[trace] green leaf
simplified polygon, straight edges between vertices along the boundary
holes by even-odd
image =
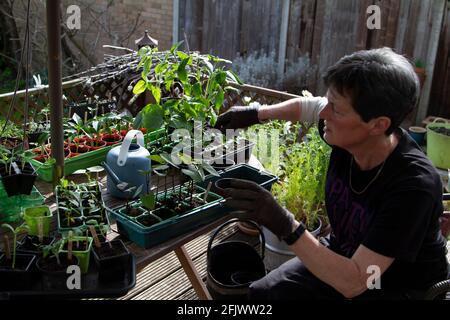
[[[215,111],[214,110],[210,110],[210,118],[209,123],[211,127],[214,127],[217,121],[218,117]]]
[[[150,157],[149,158],[154,161],[158,163],[164,164],[165,163],[166,163],[163,158],[159,155],[150,155]]]
[[[148,86],[149,90],[152,92],[153,98],[155,98],[156,103],[159,104],[161,100],[161,90],[158,86],[154,86],[149,83]]]
[[[148,75],[151,69],[153,61],[152,60],[152,56],[149,56],[145,57],[145,60],[142,74],[142,78],[147,79],[147,75]]]
[[[188,156],[182,153],[179,153],[178,155],[179,159],[183,162],[182,163],[189,165],[192,164],[192,159]]]
[[[161,62],[163,63],[159,63],[156,67],[155,70],[155,74],[161,75],[164,70],[165,70],[167,66],[167,62]]]
[[[182,61],[178,67],[177,72],[179,78],[182,83],[186,83],[188,78],[187,77],[186,65],[187,65],[190,59],[190,56]]]
[[[220,177],[220,174],[208,163],[204,161],[203,161],[202,165],[204,169],[210,173],[211,174],[215,176]]]
[[[187,71],[184,69],[180,69],[177,71],[178,77],[182,83],[186,83],[187,81]]]
[[[141,128],[142,126],[143,117],[142,116],[142,111],[140,111],[136,116],[133,122],[133,127],[136,128]]]
[[[193,180],[196,181],[200,181],[202,180],[200,174],[198,172],[186,169],[181,169],[182,173],[188,176]]]
[[[139,80],[136,84],[133,89],[133,94],[138,95],[144,92],[146,88],[146,82],[143,80]]]
[[[200,97],[202,94],[200,82],[199,84],[198,82],[194,84],[192,88],[192,92],[194,97]]]
[[[178,57],[182,60],[184,60],[190,57],[189,56],[189,55],[184,52],[180,51],[177,51],[177,53]]]
[[[214,103],[216,112],[217,111],[219,111],[222,105],[224,98],[224,92],[221,87],[219,90],[215,98],[215,102]]]
[[[147,105],[143,111],[142,118],[142,125],[146,128],[152,130],[158,129],[163,125],[164,121],[164,114],[163,110],[161,106],[157,104],[150,104],[152,105]]]
[[[175,162],[171,155],[165,152],[164,152],[160,154],[161,158],[167,162],[168,163],[177,168],[178,168],[178,166]]]
[[[175,99],[169,99],[171,100],[167,100],[163,105],[163,108],[166,109],[172,109],[178,105],[180,101]]]
[[[153,193],[149,193],[145,195],[140,197],[141,201],[145,208],[149,209],[147,210],[152,210],[155,208],[156,200],[156,195]]]
[[[184,41],[179,41],[181,42],[176,43],[171,47],[170,51],[173,55],[175,53],[180,46]]]
[[[241,85],[243,85],[243,83],[237,74],[232,71],[233,70],[229,70],[227,71],[226,72],[226,73],[229,79],[232,81]]]

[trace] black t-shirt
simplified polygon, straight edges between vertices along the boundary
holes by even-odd
[[[396,132],[400,138],[398,145],[382,165],[367,171],[361,171],[354,162],[352,166],[351,188],[349,182],[352,157],[350,153],[333,145],[327,176],[326,189],[326,207],[332,230],[330,241],[330,248],[337,253],[350,258],[361,244],[382,255],[395,258],[392,264],[381,277],[381,288],[391,290],[414,289],[422,290],[439,281],[446,279],[448,274],[448,264],[446,258],[446,241],[440,232],[439,217],[443,213],[442,200],[442,186],[439,174],[417,145],[404,130],[399,128]],[[319,130],[323,138],[323,119],[319,124]],[[363,193],[359,194],[368,184],[369,186]]]

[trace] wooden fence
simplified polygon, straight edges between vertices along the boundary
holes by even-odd
[[[446,54],[446,61],[435,61],[437,44],[440,36],[433,36],[442,29],[442,6],[446,6],[444,10],[448,13],[449,1],[441,0],[276,0],[179,0],[179,39],[187,38],[190,50],[212,53],[230,59],[258,50],[268,53],[272,51],[285,55],[286,59],[292,61],[302,55],[310,55],[312,64],[317,65],[317,71],[308,80],[308,87],[314,94],[324,94],[325,88],[321,76],[326,69],[341,57],[356,50],[388,46],[407,56],[413,61],[419,59],[426,64],[428,73],[433,74],[435,64],[448,69],[448,48],[450,43],[447,18],[447,31],[441,33],[440,51],[437,55],[441,60]],[[428,90],[434,93],[432,101],[445,102],[450,110],[448,94],[448,71],[443,76],[441,70],[437,70],[434,78],[447,79],[447,87],[437,84],[431,89],[431,78]],[[367,29],[367,8],[371,5],[378,5],[381,10],[381,30],[371,30]],[[288,20],[286,38],[282,40],[282,23],[284,19]],[[288,2],[289,10],[283,10],[283,1]],[[428,104],[429,97],[425,96],[422,104]],[[285,42],[285,51],[279,49]]]

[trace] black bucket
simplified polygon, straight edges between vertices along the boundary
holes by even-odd
[[[207,280],[206,285],[213,299],[217,300],[236,299],[246,299],[250,284],[266,275],[266,271],[264,263],[265,240],[262,231],[258,225],[252,221],[241,219],[232,219],[217,228],[209,240],[207,254]],[[226,226],[239,221],[243,221],[252,225],[260,231],[261,253],[258,253],[256,249],[248,243],[240,241],[228,241],[222,242],[212,247],[212,243],[220,231]]]

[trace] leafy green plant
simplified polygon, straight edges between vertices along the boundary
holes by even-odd
[[[231,62],[209,55],[201,55],[195,52],[187,53],[177,50],[179,44],[175,44],[167,53],[158,54],[157,49],[145,47],[138,51],[141,59],[137,69],[142,69],[141,78],[133,87],[133,93],[137,96],[148,90],[152,95],[154,102],[145,106],[135,120],[135,127],[142,126],[149,129],[156,129],[162,126],[176,128],[182,128],[190,130],[193,128],[193,121],[198,120],[213,126],[217,120],[217,116],[224,100],[224,95],[227,90],[236,90],[228,85],[228,81],[241,83],[237,76],[231,71],[227,71],[218,65]]]
[[[5,128],[1,137],[4,138],[13,138],[20,137],[23,135],[23,131],[11,121],[10,121],[5,125],[5,121],[4,119],[0,119],[0,128],[6,127]]]
[[[286,167],[286,174],[283,180],[276,184],[272,188],[272,193],[279,203],[293,213],[297,219],[304,222],[309,229],[313,228],[317,222],[320,216],[325,216],[325,188],[326,174],[329,160],[330,148],[320,137],[317,128],[313,127],[307,135],[305,140],[299,144],[294,144],[291,148],[291,152]]]
[[[58,240],[53,242],[53,243],[46,245],[45,244],[42,248],[43,257],[45,258],[49,257],[49,258],[54,256],[56,259],[59,266],[61,263],[59,255],[63,241],[63,239],[58,239]]]
[[[15,228],[14,228],[9,224],[5,223],[0,226],[4,228],[9,231],[13,234],[13,241],[12,248],[13,246],[12,262],[11,266],[13,270],[15,268],[16,258],[17,237],[18,234],[22,232],[26,232],[30,231],[28,225],[24,224],[21,225]]]

